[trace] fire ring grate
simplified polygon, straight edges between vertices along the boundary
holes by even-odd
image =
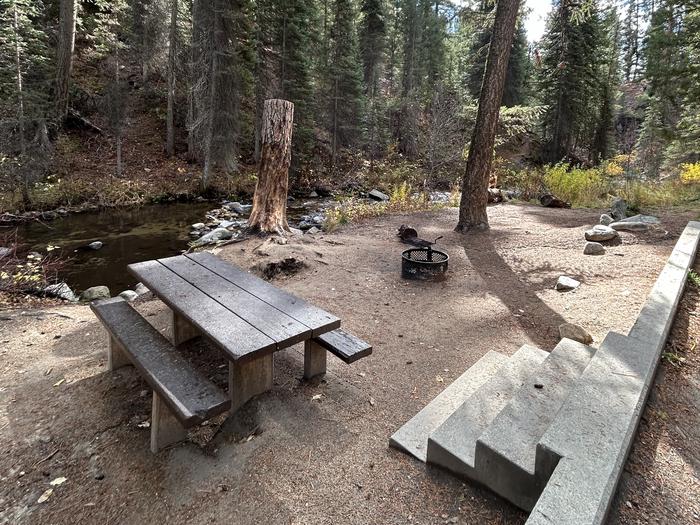
[[[438,280],[443,278],[447,270],[449,258],[448,254],[439,250],[435,250],[429,247],[423,248],[413,248],[405,250],[402,254],[402,277],[406,279],[423,280]]]

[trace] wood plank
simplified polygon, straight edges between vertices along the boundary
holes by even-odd
[[[148,383],[185,427],[194,426],[230,408],[230,397],[210,381],[207,377],[194,367],[151,325],[135,310],[123,300],[119,298],[114,298],[105,301],[94,303],[90,306],[115,341]]]
[[[213,342],[222,349],[231,360],[251,359],[256,352],[273,352],[277,345],[273,340],[252,326],[191,284],[186,281],[157,261],[146,261],[129,265],[127,269],[173,310],[187,319]]]
[[[326,333],[314,338],[314,341],[347,363],[351,363],[372,353],[372,346],[353,335],[341,329],[336,330]]]
[[[276,287],[261,279],[207,252],[202,252],[194,254],[186,254],[187,257],[231,282],[310,328],[314,337],[340,327],[340,319],[329,313],[308,303],[302,299]]]
[[[192,260],[182,256],[159,259],[159,262],[263,333],[276,342],[279,349],[288,347],[311,337],[311,329],[222,277]]]

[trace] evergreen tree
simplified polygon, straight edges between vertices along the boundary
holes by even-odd
[[[573,18],[580,9],[582,0],[557,0],[548,20],[547,29],[541,43],[542,60],[539,75],[539,92],[545,111],[543,117],[543,130],[544,142],[542,155],[544,162],[557,162],[565,158],[579,160],[577,148],[588,146],[593,135],[598,114],[598,97],[600,86],[600,68],[599,55],[601,39],[600,25],[595,6],[580,21]]]
[[[382,137],[383,121],[382,117],[384,109],[381,103],[380,82],[384,60],[387,29],[384,11],[384,2],[380,0],[363,0],[361,7],[361,16],[359,38],[363,67],[364,88],[368,103],[367,120],[367,129],[368,151],[371,163],[381,150],[384,142]]]
[[[352,0],[335,0],[334,11],[334,18],[330,33],[331,43],[329,71],[327,86],[330,94],[328,111],[329,119],[329,131],[331,135],[333,164],[339,147],[348,146],[355,144],[360,134],[360,124],[362,101],[362,76],[359,59],[356,30],[354,25],[355,15]]]

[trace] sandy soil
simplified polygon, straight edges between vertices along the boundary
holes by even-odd
[[[235,416],[197,431],[191,441],[153,456],[148,452],[150,392],[131,367],[104,374],[106,341],[98,322],[86,306],[59,306],[29,311],[5,310],[0,317],[0,523],[263,523],[267,524],[522,523],[527,516],[496,496],[420,463],[388,447],[388,436],[490,349],[512,354],[525,342],[550,350],[558,340],[557,326],[566,320],[586,327],[598,343],[610,329],[627,333],[683,227],[696,213],[661,214],[664,227],[641,235],[622,234],[621,242],[599,257],[582,255],[584,230],[600,216],[592,210],[552,210],[529,206],[504,205],[490,208],[492,231],[463,237],[450,231],[456,222],[456,210],[382,218],[283,246],[255,239],[223,248],[218,255],[247,267],[287,254],[304,260],[309,266],[292,277],[277,279],[277,284],[340,316],[345,327],[375,345],[373,355],[350,366],[329,357],[329,372],[323,381],[302,382],[302,352],[296,347],[276,355],[275,388],[249,403]],[[411,282],[400,279],[400,254],[403,248],[394,232],[403,222],[416,227],[423,238],[444,237],[440,243],[451,255],[448,280],[438,283]],[[207,369],[215,381],[225,381],[225,362],[204,343],[194,343],[186,352]],[[638,510],[645,504],[645,484],[634,486],[634,467],[624,490],[636,490],[632,510],[623,495],[617,519],[626,523],[645,522]],[[136,306],[160,330],[167,331],[167,312],[160,302],[145,297]],[[566,274],[583,282],[578,290],[563,294],[552,290],[558,276]],[[664,462],[648,464],[638,446],[629,465],[641,454],[644,469],[667,469]],[[676,504],[682,506],[693,491],[673,492]],[[40,496],[53,487],[48,501],[36,503]],[[686,468],[678,468],[673,475],[694,475]],[[50,481],[65,476],[65,483],[51,487]],[[697,373],[688,380],[697,387]]]

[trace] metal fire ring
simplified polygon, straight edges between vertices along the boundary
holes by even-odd
[[[439,250],[435,250],[429,247],[413,248],[405,250],[402,254],[402,277],[407,279],[422,280],[437,280],[443,278],[447,270],[449,258],[448,254]]]

